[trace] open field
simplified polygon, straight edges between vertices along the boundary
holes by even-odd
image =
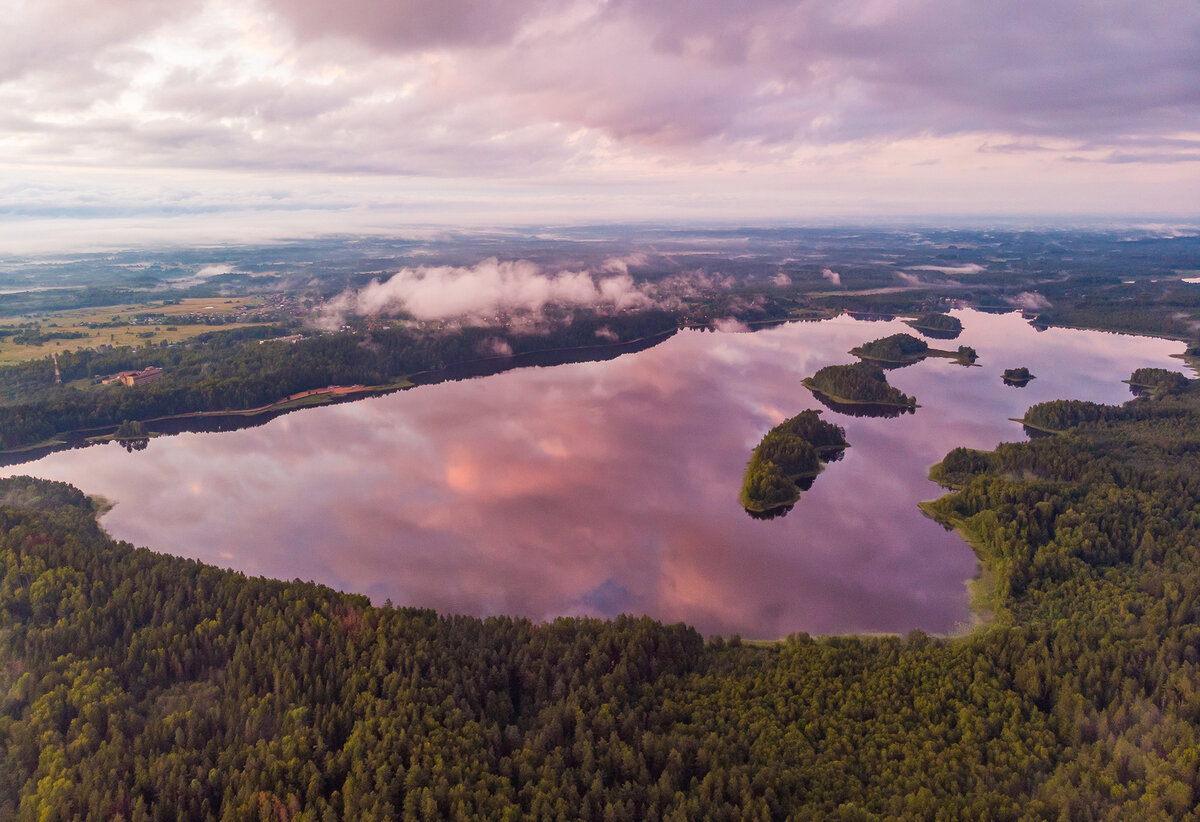
[[[231,298],[192,298],[169,304],[157,301],[116,306],[109,306],[0,318],[0,326],[12,327],[36,322],[36,331],[45,334],[60,332],[79,332],[88,335],[81,338],[50,340],[36,344],[22,344],[9,335],[0,339],[0,365],[41,358],[53,353],[105,345],[120,346],[179,342],[207,332],[255,325],[265,321],[254,316],[266,304],[262,297],[235,297]],[[138,318],[142,314],[162,315],[161,320]],[[120,323],[107,327],[90,328],[86,325]],[[187,323],[172,324],[172,318],[189,319]]]

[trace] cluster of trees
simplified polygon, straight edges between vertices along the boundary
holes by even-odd
[[[937,312],[925,312],[913,320],[907,321],[908,325],[929,337],[940,339],[955,339],[963,331],[963,325],[957,317]]]
[[[239,410],[265,406],[297,392],[338,384],[382,385],[402,377],[480,359],[500,344],[518,354],[634,340],[675,330],[677,318],[664,311],[650,310],[608,317],[592,312],[577,312],[570,322],[543,333],[465,327],[434,334],[398,327],[319,335],[293,343],[258,344],[279,334],[280,329],[262,326],[201,335],[187,345],[66,352],[58,357],[63,383],[154,365],[166,370],[160,381],[131,388],[119,385],[80,387],[54,385],[54,362],[49,359],[0,368],[0,450],[38,443],[65,432],[119,425],[124,420],[143,420],[189,412]]]
[[[815,476],[821,469],[821,463],[837,453],[847,445],[844,428],[820,419],[819,411],[805,410],[798,415],[784,421],[767,432],[753,452],[747,466],[738,501],[749,511],[762,512],[794,504],[800,497],[802,490],[796,479]]]
[[[1036,404],[1027,410],[1022,421],[1033,428],[1054,431],[1061,431],[1088,422],[1093,422],[1118,412],[1112,408],[1088,401],[1074,400],[1054,400]]]
[[[1161,368],[1144,367],[1135,370],[1131,375],[1128,381],[1133,389],[1141,389],[1156,393],[1177,393],[1184,390],[1188,384],[1188,380],[1180,373]]]
[[[55,340],[82,339],[89,336],[88,332],[65,330],[43,330],[37,323],[30,323],[17,326],[0,327],[0,338],[10,337],[15,344],[28,346],[39,345]]]
[[[854,364],[825,366],[803,381],[810,389],[842,402],[905,406],[916,406],[916,399],[889,385],[882,367],[870,362],[859,362]]]
[[[888,363],[909,363],[918,361],[929,354],[929,346],[925,341],[905,333],[898,333],[866,343],[854,349],[850,353],[862,358]]]
[[[448,617],[417,609],[397,609],[310,584],[256,579],[114,542],[98,528],[89,500],[68,485],[19,478],[0,481],[0,818],[128,820],[629,819],[1195,819],[1200,787],[1200,464],[1200,386],[1112,410],[1061,435],[979,452],[955,449],[938,468],[957,488],[928,509],[969,536],[983,563],[992,622],[961,638],[793,636],[770,646],[701,637],[688,627],[626,617],[611,621]]]
[[[1006,369],[1003,373],[1002,377],[1005,382],[1014,383],[1023,385],[1036,377],[1031,373],[1027,367],[1019,367]]]

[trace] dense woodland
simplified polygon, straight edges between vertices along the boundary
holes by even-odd
[[[612,316],[580,311],[568,322],[539,333],[467,326],[435,333],[401,327],[371,328],[345,333],[315,335],[293,343],[270,341],[283,330],[264,326],[201,335],[188,345],[125,347],[104,351],[89,349],[59,354],[58,365],[64,384],[157,365],[166,372],[160,382],[132,387],[55,385],[54,363],[50,358],[0,368],[0,449],[31,445],[70,431],[119,425],[123,420],[144,420],[180,413],[250,409],[273,403],[297,392],[341,384],[382,385],[406,376],[506,353],[518,354],[576,347],[593,347],[668,333],[677,327],[677,319],[667,312],[653,310]]]
[[[883,369],[872,362],[860,362],[846,365],[832,365],[821,368],[813,375],[804,380],[804,384],[812,390],[822,393],[836,400],[842,401],[882,405],[915,406],[916,400],[888,383]]]
[[[849,352],[856,356],[867,359],[880,361],[886,363],[905,363],[916,362],[928,354],[929,346],[925,341],[906,333],[899,333],[865,343]]]
[[[310,584],[256,579],[114,542],[97,527],[91,502],[68,485],[21,478],[0,481],[0,819],[306,820],[463,819],[1196,819],[1200,785],[1200,383],[1179,391],[1108,408],[1061,434],[984,452],[955,449],[933,472],[955,491],[929,506],[929,514],[967,534],[985,566],[979,597],[993,619],[964,638],[794,636],[777,644],[753,646],[643,619],[530,621],[455,617],[385,606]]]
[[[963,331],[963,325],[958,318],[950,315],[937,312],[927,312],[906,323],[926,336],[941,339],[954,339]]]
[[[847,444],[844,429],[820,418],[820,411],[806,410],[769,430],[754,450],[748,463],[739,497],[741,504],[749,511],[763,512],[775,508],[792,505],[800,498],[802,488],[796,482],[797,478],[814,477],[821,469],[822,462],[838,455]]]
[[[1182,374],[1161,368],[1151,368],[1147,367],[1137,369],[1132,373],[1128,381],[1135,390],[1142,390],[1157,394],[1172,393],[1178,393],[1186,388],[1188,381]]]

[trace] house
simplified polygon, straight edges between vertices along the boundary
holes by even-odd
[[[164,372],[161,367],[150,366],[145,369],[138,371],[124,373],[121,377],[121,382],[127,386],[134,386],[148,384],[156,382],[161,378]]]
[[[123,371],[102,379],[100,383],[107,385],[117,382],[130,386],[144,385],[156,382],[162,377],[164,370],[159,367],[151,366],[139,371]]]

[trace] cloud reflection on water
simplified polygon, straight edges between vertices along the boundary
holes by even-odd
[[[67,480],[118,502],[103,523],[117,538],[255,574],[312,580],[404,604],[479,615],[506,613],[545,619],[564,614],[648,613],[665,621],[685,620],[706,632],[773,638],[793,632],[950,631],[969,618],[964,581],[975,571],[975,558],[963,541],[922,516],[915,503],[940,493],[926,478],[928,467],[956,444],[985,447],[1024,435],[1009,419],[1036,401],[1062,396],[1114,402],[1129,396],[1120,380],[1140,365],[1179,366],[1168,357],[1180,344],[1093,332],[1033,330],[1018,317],[960,312],[966,328],[960,341],[980,350],[980,369],[934,359],[891,373],[889,381],[922,403],[917,413],[893,419],[852,418],[825,410],[825,416],[848,429],[846,458],[829,466],[786,518],[760,522],[747,516],[735,498],[750,450],[771,425],[806,408],[822,408],[799,381],[823,365],[852,361],[848,348],[906,328],[900,322],[866,323],[849,320],[795,324],[748,335],[683,332],[651,350],[605,362],[523,370],[292,414],[257,428],[222,434],[188,434],[152,440],[147,450],[128,454],[114,445],[53,454],[16,472]],[[1005,389],[998,376],[1004,368],[1027,364],[1040,377],[1022,393]]]

